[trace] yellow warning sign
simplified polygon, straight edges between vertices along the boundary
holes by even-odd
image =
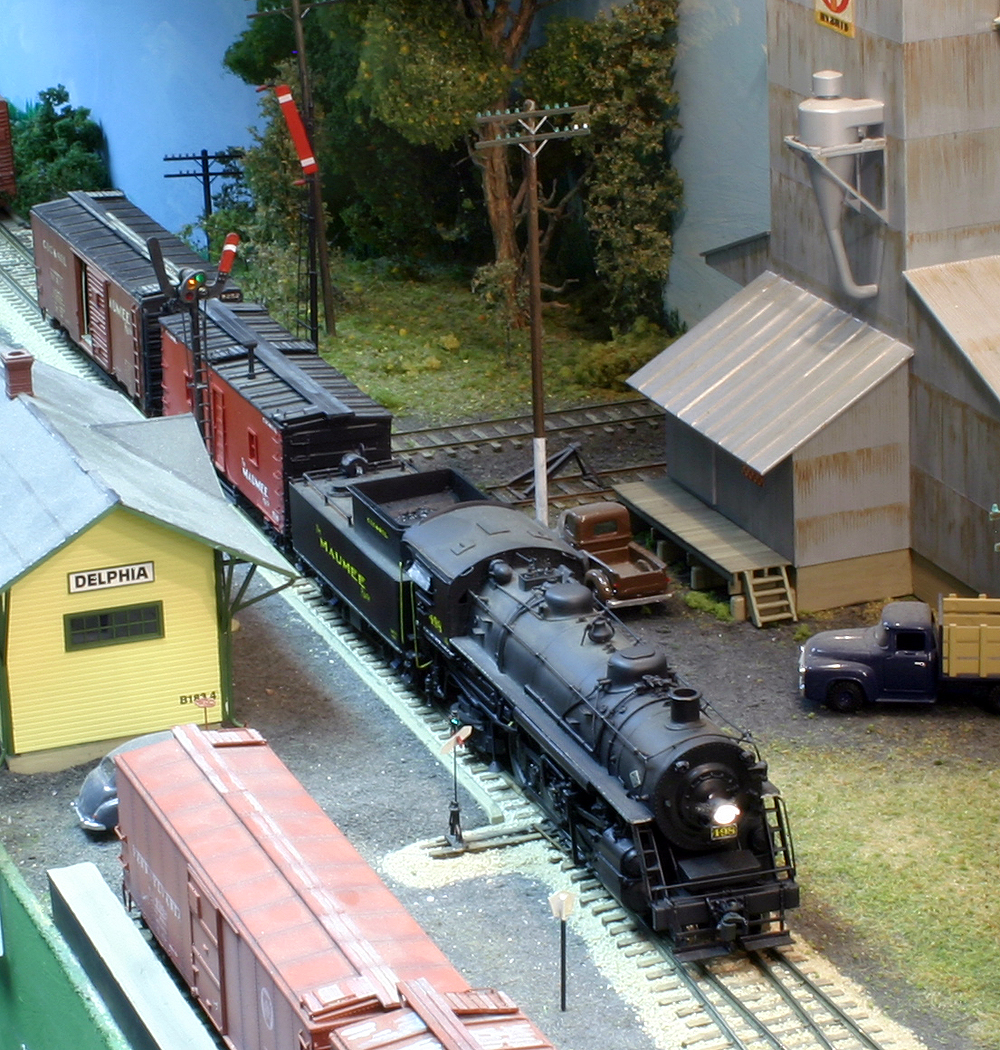
[[[854,37],[855,33],[854,16],[855,0],[815,0],[815,18],[818,23],[850,37]]]

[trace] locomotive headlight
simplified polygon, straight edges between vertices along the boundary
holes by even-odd
[[[741,810],[734,802],[720,802],[716,807],[712,815],[713,823],[718,826],[726,826],[734,824],[741,815]]]
[[[734,826],[742,814],[740,807],[729,798],[717,798],[711,797],[706,801],[696,805],[693,810],[700,816],[702,823],[712,828],[721,828]]]

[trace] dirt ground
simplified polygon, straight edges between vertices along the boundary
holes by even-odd
[[[338,662],[280,599],[272,598],[244,611],[235,640],[235,702],[238,718],[260,729],[287,764],[374,865],[390,851],[446,831],[451,784],[446,772]],[[797,694],[795,626],[788,624],[760,631],[747,624],[727,624],[688,609],[679,594],[653,616],[634,610],[627,618],[636,631],[663,645],[672,661],[726,717],[765,740],[769,735],[844,748],[844,753],[902,748],[920,738],[978,751],[995,762],[1000,722],[974,709],[961,711],[961,721],[972,730],[954,734],[955,711],[945,706],[844,717],[805,709]],[[629,1022],[621,999],[578,944],[571,945],[570,1009],[564,1014],[556,1006],[552,920],[538,884],[516,872],[504,872],[474,887],[459,884],[431,892],[394,884],[394,889],[472,983],[501,987],[515,998],[563,1050],[653,1050],[651,1037]],[[0,770],[0,839],[38,896],[47,897],[45,869],[82,860],[94,861],[113,885],[118,883],[116,842],[92,838],[75,826],[69,805],[88,766],[59,773],[19,776]],[[859,955],[853,932],[807,905],[794,917],[794,926],[809,942],[823,947],[833,962],[857,979],[896,1020],[911,1027],[933,1050],[963,1050],[967,1044],[958,1025],[925,1012],[919,998],[875,956]],[[452,462],[478,481],[504,480],[525,469],[531,448],[518,452],[469,454]],[[589,458],[596,469],[660,455],[657,432],[617,443],[595,436]],[[861,619],[865,610],[846,610],[829,625]],[[476,821],[474,805],[462,796],[467,827]],[[867,732],[872,718],[880,720],[877,739]]]

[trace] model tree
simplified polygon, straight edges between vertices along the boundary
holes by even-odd
[[[593,135],[544,151],[542,167],[544,246],[549,249],[549,279],[600,277],[615,322],[625,324],[642,315],[661,320],[660,288],[670,265],[672,224],[680,203],[681,184],[671,166],[669,149],[675,103],[672,82],[677,0],[635,0],[591,21],[540,18],[553,0],[497,0],[493,3],[434,0],[346,0],[311,10],[305,22],[313,97],[317,106],[315,141],[333,224],[351,248],[396,255],[421,255],[447,244],[449,256],[484,263],[483,231],[489,231],[493,267],[511,275],[511,297],[523,272],[525,202],[517,148],[475,150],[474,122],[477,112],[517,107],[530,97],[544,104],[591,104]],[[290,30],[286,16],[259,17],[226,56],[229,67],[252,83],[289,75]],[[578,233],[560,233],[572,217]]]
[[[39,102],[22,113],[15,111],[12,127],[18,194],[13,203],[14,209],[25,214],[35,204],[61,196],[71,190],[103,190],[111,185],[105,150],[104,135],[99,125],[90,119],[90,109],[69,105],[69,92],[62,84],[39,92]]]

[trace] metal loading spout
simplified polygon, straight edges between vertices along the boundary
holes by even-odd
[[[860,300],[875,298],[879,289],[877,284],[858,284],[854,279],[843,239],[843,208],[848,194],[866,204],[853,180],[856,159],[860,153],[870,151],[874,143],[880,149],[885,140],[866,139],[864,132],[869,126],[882,124],[884,119],[884,103],[873,99],[851,99],[841,97],[842,73],[826,70],[813,74],[814,97],[803,101],[799,107],[799,133],[797,141],[789,142],[807,154],[811,180],[842,288],[847,295]]]

